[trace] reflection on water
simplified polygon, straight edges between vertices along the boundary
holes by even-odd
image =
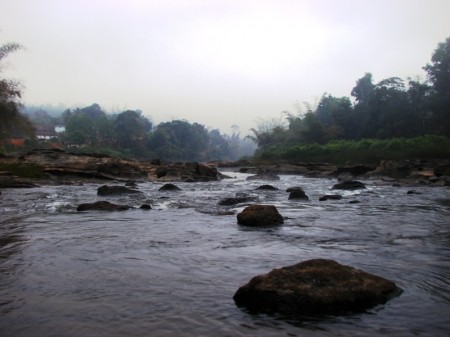
[[[91,212],[76,213],[76,205],[101,199],[96,194],[97,185],[44,187],[25,190],[14,189],[3,190],[0,199],[0,336],[375,336],[446,336],[450,330],[450,249],[449,206],[450,192],[448,188],[420,188],[421,195],[406,195],[407,189],[382,186],[367,181],[368,190],[343,192],[344,199],[319,202],[319,196],[331,193],[332,180],[284,176],[273,184],[279,191],[257,191],[253,189],[266,182],[245,181],[246,174],[232,173],[236,178],[213,183],[180,183],[181,192],[159,192],[160,183],[141,183],[138,188],[145,193],[140,196],[108,197],[109,201],[137,206],[150,202],[152,211],[137,209],[114,213]],[[235,291],[255,275],[308,259],[320,257],[332,259],[394,280],[404,291],[400,297],[362,314],[343,317],[325,317],[293,320],[289,318],[264,315],[252,315],[234,305],[232,298]],[[243,204],[228,207],[216,205],[220,199],[237,193],[246,193],[258,197],[260,203],[274,204],[286,220],[282,227],[258,229],[242,227],[236,224],[236,214],[244,208]],[[285,190],[291,186],[303,186],[311,201],[290,201]],[[359,200],[358,204],[349,204],[349,200]]]

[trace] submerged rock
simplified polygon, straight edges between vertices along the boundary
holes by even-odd
[[[394,282],[349,266],[342,265],[332,260],[320,259],[314,259],[278,269],[273,270],[267,274],[254,277],[245,285],[239,288],[233,298],[236,304],[247,308],[255,312],[266,312],[293,315],[342,314],[363,311],[385,302],[401,292]]]
[[[340,195],[337,194],[333,195],[325,195],[319,198],[319,201],[334,200],[341,200],[343,197]]]
[[[100,187],[99,187],[97,191],[97,195],[102,196],[114,195],[133,194],[138,194],[143,192],[140,192],[140,191],[126,187],[127,186],[112,186],[104,185]]]
[[[166,184],[164,184],[160,189],[159,187],[159,191],[179,191],[182,189],[177,186],[173,184],[169,183]]]
[[[255,190],[277,190],[279,189],[271,185],[269,185],[265,184],[267,185],[262,185],[256,188]]]
[[[91,210],[110,211],[121,211],[130,209],[130,207],[131,206],[114,204],[107,201],[96,201],[98,202],[90,203],[85,203],[81,204],[77,207],[77,211],[87,211]]]
[[[364,189],[366,188],[365,184],[359,181],[353,180],[349,180],[351,181],[346,181],[336,184],[332,187],[332,189],[351,190],[360,189]]]
[[[235,205],[241,203],[253,201],[257,200],[257,197],[251,196],[237,196],[235,197],[230,197],[221,199],[218,203],[218,205],[223,206],[228,206]]]
[[[279,225],[285,223],[282,217],[274,205],[252,205],[247,207],[240,213],[238,213],[237,218],[238,224],[249,226],[264,226]]]

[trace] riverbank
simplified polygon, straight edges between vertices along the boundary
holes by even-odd
[[[58,149],[38,149],[19,156],[6,156],[0,157],[0,187],[32,187],[36,185],[78,184],[85,182],[108,181],[135,181],[139,182],[154,181],[167,182],[171,181],[194,182],[202,182],[220,180],[227,177],[220,173],[221,169],[232,167],[243,173],[250,173],[264,180],[269,180],[278,175],[297,175],[314,178],[323,178],[343,180],[362,179],[378,180],[387,184],[411,185],[450,186],[450,159],[398,160],[385,160],[376,165],[335,165],[327,163],[306,163],[288,164],[280,163],[246,162],[178,163],[164,163],[160,161],[143,161],[123,159],[102,155],[71,153]]]

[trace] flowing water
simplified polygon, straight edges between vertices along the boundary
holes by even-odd
[[[49,186],[30,189],[3,189],[0,199],[0,336],[56,336],[60,337],[101,336],[448,336],[450,329],[450,189],[443,187],[423,187],[414,189],[422,194],[407,194],[408,188],[387,186],[366,180],[367,190],[342,192],[344,199],[319,202],[319,196],[332,193],[333,180],[286,176],[272,183],[279,191],[258,191],[254,189],[267,182],[245,180],[246,174],[228,172],[233,178],[211,183],[177,183],[182,192],[158,192],[163,183],[138,183],[142,196],[98,197],[96,191],[100,184]],[[389,302],[360,314],[293,321],[270,315],[253,315],[235,305],[232,298],[236,290],[256,275],[312,258],[328,258],[390,279],[403,289],[403,293]],[[268,228],[247,228],[237,224],[236,215],[245,205],[226,207],[216,205],[219,200],[242,192],[258,197],[259,203],[275,205],[286,220],[283,226]],[[98,200],[132,205],[151,204],[152,210],[134,209],[122,212],[76,212],[77,204]],[[302,186],[311,201],[289,201],[285,189],[292,186]]]

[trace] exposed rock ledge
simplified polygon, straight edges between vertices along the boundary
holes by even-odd
[[[82,154],[71,153],[57,149],[41,149],[31,151],[26,154],[19,157],[6,157],[0,158],[1,162],[11,163],[18,162],[26,164],[33,163],[40,165],[49,179],[58,180],[79,179],[112,180],[163,181],[204,181],[219,180],[221,177],[216,167],[206,165],[198,163],[171,163],[151,162],[116,158],[104,155]]]

